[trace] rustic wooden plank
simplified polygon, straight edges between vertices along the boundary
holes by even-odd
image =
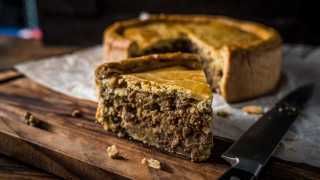
[[[18,72],[13,69],[7,69],[3,71],[0,71],[0,84],[8,82],[14,80],[24,77],[21,73]]]
[[[35,173],[29,172],[18,172],[15,170],[16,171],[0,172],[0,179],[9,180],[56,180],[59,178],[54,178],[44,174],[38,174],[36,171]]]
[[[50,174],[44,172],[39,170],[39,169],[32,168],[14,160],[10,159],[6,156],[0,154],[0,179],[9,179],[13,180],[17,179],[25,179],[26,177],[31,180],[58,180],[59,178]]]
[[[175,178],[196,179],[214,179],[221,175],[227,168],[227,164],[218,156],[231,144],[215,139],[216,143],[213,156],[208,162],[202,163],[193,163],[187,160],[160,152],[151,147],[147,147],[139,143],[115,137],[113,134],[104,131],[98,124],[94,123],[94,116],[96,105],[94,102],[76,99],[51,91],[25,78],[0,85],[0,130],[1,138],[7,139],[6,142],[0,141],[0,151],[6,151],[8,155],[20,158],[20,160],[30,162],[29,154],[33,155],[33,160],[32,164],[52,173],[64,177],[69,177],[77,178],[81,177],[78,171],[86,165],[104,172],[108,171],[125,177],[137,179],[171,179]],[[263,179],[320,179],[319,169],[305,165],[286,162],[273,158],[266,169]],[[145,157],[159,159],[165,168],[156,171],[141,164],[141,159]],[[109,158],[105,152],[106,147],[115,144],[125,158],[124,160],[114,160]],[[29,126],[24,123],[24,115],[27,111],[30,112],[43,123],[42,128],[38,128]],[[80,110],[82,117],[72,117],[72,111],[76,109]],[[66,165],[70,161],[77,161]],[[16,147],[21,147],[18,152]],[[57,156],[64,157],[59,159]]]
[[[63,155],[50,150],[25,141],[21,140],[0,132],[0,137],[2,141],[0,143],[0,152],[13,157],[28,164],[39,168],[56,175],[65,179],[125,179],[122,177],[102,170],[98,168],[94,167],[75,159]],[[12,172],[18,172],[15,168]]]
[[[3,80],[14,77],[20,74],[16,71],[12,69],[8,69],[1,72],[0,70],[0,81]]]

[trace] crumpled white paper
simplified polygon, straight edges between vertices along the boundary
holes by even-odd
[[[260,105],[266,110],[270,109],[274,103],[290,91],[300,85],[311,81],[317,84],[314,95],[312,99],[305,110],[296,121],[277,150],[274,156],[278,157],[285,160],[304,163],[311,165],[320,167],[320,99],[319,95],[320,73],[320,48],[314,48],[296,45],[297,46],[286,46],[284,49],[284,82],[276,93],[257,99],[231,105],[225,102],[221,96],[217,95],[214,96],[213,107],[214,112],[225,111],[230,113],[229,118],[216,117],[214,123],[214,135],[235,140],[260,117],[256,115],[250,115],[240,110],[244,105]],[[40,61],[24,63],[16,66],[18,70],[33,80],[52,89],[74,97],[96,101],[94,82],[94,71],[97,65],[102,64],[102,48],[98,46],[83,51],[58,57],[53,57]]]

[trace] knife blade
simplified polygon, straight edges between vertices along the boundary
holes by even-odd
[[[271,110],[266,113],[242,135],[240,137],[227,151],[220,156],[231,164],[231,168],[218,179],[222,180],[239,180],[256,179],[263,168],[290,127],[299,114],[303,109],[306,103],[313,93],[314,85],[312,84],[308,84],[298,88],[279,101]]]

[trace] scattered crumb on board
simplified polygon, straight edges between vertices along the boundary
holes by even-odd
[[[117,159],[121,157],[119,152],[116,146],[114,145],[110,145],[112,146],[108,146],[107,149],[107,154],[110,158],[114,159]]]
[[[26,112],[24,116],[24,120],[27,125],[35,127],[39,126],[41,122],[37,119],[36,118],[36,117],[29,112]]]
[[[81,111],[77,109],[73,110],[71,115],[74,117],[80,117],[81,115]]]
[[[143,158],[141,161],[142,164],[146,164],[150,167],[156,169],[161,169],[161,165],[160,161],[150,158],[150,159]]]
[[[148,159],[144,158],[141,160],[141,164],[146,164],[147,160]]]
[[[250,114],[262,114],[263,112],[263,108],[261,106],[251,105],[247,105],[249,106],[244,106],[242,109],[242,111],[247,113]]]

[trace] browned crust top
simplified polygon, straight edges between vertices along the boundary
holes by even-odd
[[[115,75],[127,74],[152,70],[162,68],[164,67],[177,66],[177,65],[186,67],[192,69],[201,69],[201,60],[198,55],[176,52],[178,53],[172,53],[153,55],[143,56],[132,58],[117,62],[113,62],[105,63],[101,65],[97,68],[95,72],[97,82],[101,79]]]

